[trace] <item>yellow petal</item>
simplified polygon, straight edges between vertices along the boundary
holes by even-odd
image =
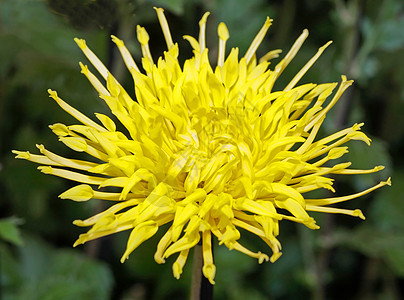
[[[121,263],[122,263],[127,259],[128,259],[130,253],[134,251],[138,246],[146,240],[150,238],[157,232],[158,228],[157,224],[153,221],[147,221],[136,226],[132,231],[129,237],[127,245],[127,248],[123,255],[121,259]]]
[[[64,199],[70,199],[74,201],[86,201],[90,199],[94,196],[94,192],[92,188],[88,185],[83,184],[74,187],[70,189],[59,195],[59,198]]]

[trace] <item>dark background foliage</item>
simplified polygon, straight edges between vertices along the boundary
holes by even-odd
[[[115,34],[123,40],[139,62],[140,48],[136,40],[136,24],[145,25],[151,37],[151,51],[156,58],[164,51],[164,41],[153,6],[164,6],[174,39],[179,42],[182,60],[191,56],[190,47],[181,39],[184,34],[197,35],[199,18],[206,10],[212,13],[208,20],[208,46],[212,55],[216,53],[217,41],[216,26],[223,20],[230,30],[229,46],[237,46],[244,52],[268,15],[274,19],[274,23],[258,52],[262,54],[271,49],[282,49],[285,53],[304,28],[309,28],[310,35],[298,55],[277,84],[281,89],[315,52],[317,48],[331,39],[335,42],[301,81],[320,83],[340,80],[341,73],[356,81],[330,114],[321,134],[325,135],[356,122],[365,122],[364,131],[374,140],[370,148],[358,142],[351,142],[347,158],[356,168],[370,168],[376,165],[385,165],[386,169],[379,174],[341,178],[336,186],[338,194],[356,193],[392,175],[394,185],[343,205],[352,208],[361,207],[367,217],[366,221],[345,216],[313,214],[322,228],[316,232],[285,221],[281,223],[280,240],[283,246],[283,256],[275,263],[257,264],[256,260],[218,246],[214,249],[217,272],[215,299],[401,299],[403,295],[404,259],[404,184],[404,158],[401,154],[404,149],[404,7],[401,0],[298,0],[273,1],[257,0],[168,0],[164,1],[140,0],[0,0],[0,240],[1,294],[4,299],[186,299],[190,283],[191,260],[180,280],[173,279],[171,272],[172,259],[162,266],[152,261],[158,236],[147,242],[134,252],[124,265],[119,262],[128,234],[122,233],[75,248],[70,247],[83,229],[70,224],[75,219],[83,219],[103,209],[103,203],[73,203],[56,197],[72,184],[60,179],[40,174],[33,164],[15,160],[10,149],[36,151],[35,144],[46,144],[52,151],[71,157],[75,155],[59,144],[47,126],[57,122],[70,124],[74,121],[47,96],[47,88],[54,89],[73,106],[90,116],[95,112],[108,112],[79,70],[78,61],[88,62],[73,41],[74,37],[85,38],[90,46],[128,90],[133,89],[129,76],[108,35]],[[254,236],[245,235],[245,241],[251,248],[266,251]]]

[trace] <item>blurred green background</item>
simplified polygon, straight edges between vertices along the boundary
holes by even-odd
[[[212,0],[110,0],[0,0],[0,278],[2,299],[186,299],[189,295],[191,258],[180,280],[174,279],[171,272],[172,258],[163,265],[155,264],[153,257],[158,236],[147,242],[134,252],[125,264],[119,262],[129,233],[125,232],[73,248],[74,240],[87,229],[73,226],[72,220],[86,218],[104,208],[102,202],[76,203],[56,197],[72,184],[62,179],[40,174],[35,164],[13,159],[12,149],[36,151],[35,144],[43,144],[60,155],[71,157],[76,155],[59,143],[47,126],[57,122],[72,124],[74,120],[48,98],[47,88],[55,89],[70,104],[90,116],[95,112],[109,112],[79,70],[78,61],[88,64],[84,56],[73,41],[73,37],[85,38],[90,47],[129,90],[133,90],[130,77],[109,37],[112,33],[124,40],[136,59],[140,59],[140,48],[136,39],[136,24],[145,26],[151,37],[151,51],[156,58],[163,52],[165,44],[153,6],[164,7],[174,40],[179,42],[182,60],[191,56],[191,50],[181,35],[198,35],[198,21],[205,11],[211,11],[207,29],[210,54],[215,53],[217,45],[216,26],[223,20],[230,30],[229,46],[238,46],[243,54],[268,15],[275,20],[258,52],[262,55],[271,49],[282,49],[284,55],[304,28],[309,28],[310,35],[297,56],[276,85],[281,89],[315,52],[331,38],[334,42],[301,81],[319,83],[339,81],[341,73],[356,81],[329,115],[320,135],[325,135],[357,122],[365,122],[364,131],[374,140],[370,148],[359,142],[351,142],[345,160],[351,160],[355,168],[371,168],[376,165],[385,165],[387,169],[377,174],[339,178],[336,193],[343,195],[362,190],[392,175],[393,185],[341,206],[351,208],[361,208],[367,217],[366,221],[346,216],[313,214],[321,227],[317,232],[286,221],[281,222],[280,240],[283,246],[283,256],[275,263],[257,264],[256,260],[221,246],[215,247],[216,278],[215,299],[402,299],[404,292],[404,184],[404,158],[401,154],[404,149],[404,8],[402,0],[322,0],[318,1]],[[256,250],[271,252],[254,237],[245,234],[245,244]]]

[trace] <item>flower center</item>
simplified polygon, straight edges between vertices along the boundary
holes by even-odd
[[[208,112],[200,110],[191,115],[187,136],[183,138],[183,149],[179,155],[183,160],[177,156],[173,162],[184,163],[184,167],[182,171],[185,174],[179,178],[184,184],[184,192],[191,193],[196,188],[203,188],[207,193],[212,192],[215,194],[222,192],[227,192],[231,187],[233,182],[244,175],[247,168],[252,175],[251,169],[253,164],[251,153],[256,143],[252,132],[252,128],[248,121],[248,114],[244,107],[240,105],[238,106],[232,106],[216,108],[214,107]]]

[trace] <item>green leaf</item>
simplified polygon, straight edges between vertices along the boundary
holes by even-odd
[[[398,275],[402,277],[404,277],[404,249],[402,248],[387,248],[384,254],[387,261],[391,269]]]
[[[21,286],[24,281],[20,273],[19,263],[14,255],[12,251],[14,247],[4,243],[0,243],[1,272],[1,281],[3,290],[6,288],[10,290],[17,290]]]
[[[20,231],[17,225],[22,221],[16,218],[9,218],[7,219],[1,219],[0,222],[0,238],[8,242],[10,242],[16,245],[21,245],[23,244],[23,240],[22,240]]]
[[[153,4],[153,5],[157,7],[161,7],[166,9],[178,15],[182,15],[184,11],[185,0],[155,0],[151,1],[149,0],[148,2]]]
[[[381,230],[385,231],[400,230],[404,230],[404,201],[402,201],[402,196],[404,193],[404,185],[400,183],[402,183],[404,179],[404,171],[397,171],[392,174],[392,186],[383,189],[378,192],[374,201],[372,204],[369,217],[374,221]]]
[[[264,24],[265,20],[268,15],[274,15],[269,6],[265,4],[263,0],[252,0],[248,1],[242,0],[223,0],[219,1],[212,1],[208,3],[208,9],[212,9],[215,13],[219,22],[224,22],[229,30],[230,36],[228,43],[227,49],[231,49],[233,47],[237,47],[240,49],[240,53],[243,55],[250,45],[256,35]],[[263,45],[261,49],[267,50]],[[211,33],[216,35],[216,30]]]
[[[274,263],[267,263],[261,266],[264,269],[263,280],[266,284],[263,285],[267,294],[277,299],[285,295],[291,296],[292,295],[299,295],[302,290],[300,289],[301,281],[301,275],[304,270],[302,253],[300,245],[296,238],[289,235],[286,239],[286,236],[281,240],[282,244],[282,256]],[[289,298],[296,299],[291,297]]]
[[[392,270],[399,276],[404,277],[404,236],[397,230],[383,231],[374,226],[368,224],[364,224],[354,231],[341,231],[336,234],[337,239],[342,243],[347,245],[368,256],[384,260],[390,268]]]
[[[53,248],[46,243],[37,238],[30,236],[24,236],[25,245],[19,248],[20,253],[19,258],[18,274],[13,274],[9,268],[4,278],[11,278],[4,289],[6,298],[18,300],[20,299],[45,300],[62,299],[66,300],[85,299],[110,299],[110,295],[112,287],[113,281],[112,273],[106,264],[83,255],[77,250]],[[20,283],[16,289],[16,279],[20,278]]]
[[[385,166],[385,170],[367,175],[354,176],[347,179],[352,180],[357,190],[363,190],[379,182],[387,179],[391,171],[391,160],[386,143],[377,138],[372,138],[371,147],[360,141],[352,141],[347,144],[349,148],[349,153],[348,153],[342,157],[343,161],[348,161],[352,162],[351,168],[356,169],[371,169],[375,166],[380,165]]]
[[[214,253],[217,272],[215,280],[217,283],[217,285],[223,288],[232,281],[234,288],[244,275],[250,272],[256,268],[258,264],[256,259],[254,259],[242,253],[235,250],[230,251],[228,248],[223,245],[219,246],[215,245]]]

